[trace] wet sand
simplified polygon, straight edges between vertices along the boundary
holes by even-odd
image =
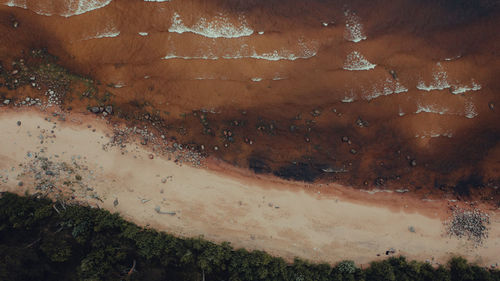
[[[158,156],[150,159],[150,150],[137,143],[129,143],[126,148],[111,147],[103,149],[112,134],[110,125],[92,115],[71,114],[66,116],[65,123],[39,111],[18,110],[3,110],[0,114],[0,130],[3,134],[0,149],[0,173],[3,177],[0,186],[1,191],[11,191],[21,194],[27,189],[33,193],[33,175],[24,171],[37,152],[54,162],[80,162],[80,167],[88,167],[76,172],[82,174],[86,186],[93,188],[100,201],[75,193],[75,201],[119,213],[135,223],[187,237],[201,235],[214,242],[230,241],[232,246],[263,250],[290,260],[296,256],[316,261],[334,263],[344,259],[351,259],[361,265],[386,257],[384,252],[392,248],[411,259],[443,263],[452,255],[463,255],[471,261],[486,266],[500,262],[497,255],[500,244],[500,213],[483,204],[478,206],[491,215],[489,237],[484,244],[476,248],[468,241],[445,237],[443,222],[449,214],[449,204],[463,205],[464,202],[453,203],[447,200],[423,200],[414,194],[380,192],[373,194],[338,185],[304,184],[289,182],[267,176],[255,176],[210,159],[207,163],[211,170],[182,166]],[[161,214],[155,211],[159,206],[161,212],[175,212],[175,215]],[[69,186],[61,185],[57,187],[68,190]],[[415,227],[415,232],[408,231],[410,226]],[[40,144],[40,134],[45,136]],[[17,184],[23,180],[22,188]]]

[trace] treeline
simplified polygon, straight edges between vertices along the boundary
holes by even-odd
[[[184,280],[191,281],[206,280],[232,280],[236,281],[265,280],[275,281],[282,280],[304,281],[349,280],[433,280],[500,280],[500,272],[469,264],[463,258],[453,258],[446,267],[442,266],[434,268],[427,263],[408,261],[403,257],[393,257],[383,261],[374,262],[366,269],[357,268],[352,261],[344,261],[333,267],[327,264],[315,264],[297,259],[291,264],[260,251],[235,250],[227,243],[215,244],[199,238],[178,238],[168,234],[149,229],[144,229],[122,219],[119,215],[103,210],[74,205],[54,204],[51,200],[22,197],[9,193],[2,193],[0,200],[0,280]]]

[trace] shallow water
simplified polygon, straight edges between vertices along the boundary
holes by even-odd
[[[249,167],[250,159],[259,159],[277,174],[306,174],[301,179],[317,179],[345,182],[359,186],[379,184],[382,177],[388,186],[430,187],[453,186],[472,175],[478,175],[483,186],[500,185],[500,131],[498,109],[490,109],[490,104],[500,105],[498,75],[500,71],[499,46],[499,11],[494,2],[457,3],[453,1],[401,1],[397,3],[383,1],[311,1],[307,3],[288,1],[103,1],[35,1],[9,0],[0,7],[1,28],[0,59],[6,61],[33,47],[46,47],[74,72],[89,75],[103,84],[122,85],[108,88],[115,97],[114,103],[132,114],[141,110],[130,105],[147,102],[152,105],[148,112],[157,112],[169,125],[168,135],[182,142],[204,145],[206,152],[236,165]],[[202,109],[214,109],[215,114],[207,115],[215,136],[204,135],[199,119],[191,113]],[[233,131],[235,141],[222,148],[227,141],[220,134],[229,128]],[[343,173],[324,173],[324,167],[344,169]],[[246,126],[231,126],[231,120],[244,120]],[[19,21],[20,27],[13,30],[9,24],[13,18]],[[342,136],[348,136],[352,143],[342,143]],[[263,124],[274,129],[257,130]],[[244,142],[245,138],[254,140],[252,146]],[[417,166],[409,165],[412,159],[417,159]],[[188,129],[180,135],[178,128]]]

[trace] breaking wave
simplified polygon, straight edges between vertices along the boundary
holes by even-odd
[[[169,32],[173,32],[181,34],[187,32],[194,33],[205,37],[212,38],[235,38],[248,36],[252,35],[254,31],[246,25],[244,18],[240,17],[240,21],[241,25],[238,27],[235,26],[224,17],[218,16],[209,23],[205,18],[200,18],[198,22],[194,26],[190,27],[185,26],[182,21],[179,14],[174,13],[172,20],[172,26],[168,30]]]
[[[438,62],[433,72],[433,76],[432,81],[428,84],[420,80],[417,85],[417,89],[425,91],[442,90],[452,88],[451,93],[456,95],[470,91],[477,91],[481,89],[481,85],[477,83],[472,79],[470,86],[468,85],[463,85],[458,82],[454,83],[451,83],[447,73],[444,69],[442,65]]]
[[[307,59],[316,56],[317,52],[317,48],[315,42],[311,42],[310,44],[299,42],[300,50],[295,53],[287,49],[275,50],[271,52],[259,53],[254,49],[245,44],[240,46],[240,50],[228,51],[224,54],[218,55],[214,54],[211,50],[203,52],[198,55],[191,55],[187,56],[178,54],[173,50],[162,59],[178,59],[193,60],[200,59],[207,60],[230,59],[256,59],[272,61],[288,60],[293,61],[299,59]]]
[[[17,7],[30,10],[37,14],[47,16],[57,15],[65,17],[69,17],[86,13],[106,6],[113,0],[86,0],[60,1],[52,1],[48,3],[34,2],[37,4],[28,4],[28,0],[10,0],[3,4],[12,7]],[[61,6],[65,7],[64,12],[57,13],[54,11],[59,11]]]
[[[344,13],[344,14],[346,18],[345,28],[346,26],[344,37],[347,40],[356,43],[366,39],[368,38],[364,35],[363,29],[363,25],[359,22],[360,20],[358,16],[353,12],[347,9]]]
[[[365,70],[369,70],[375,68],[376,64],[373,64],[368,61],[365,57],[358,52],[354,51],[348,55],[344,64],[344,69],[347,70],[354,71]]]

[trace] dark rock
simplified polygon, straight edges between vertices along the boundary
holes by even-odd
[[[379,177],[375,179],[374,184],[377,186],[381,186],[385,185],[385,179],[381,177]]]
[[[110,115],[113,113],[113,107],[110,105],[109,105],[105,107],[105,112]]]
[[[362,119],[360,118],[362,117],[358,117],[358,119],[356,121],[357,126],[362,127],[368,127],[369,125],[368,121],[366,121]]]
[[[397,75],[396,71],[391,69],[389,72],[393,78],[393,79],[397,79]]]
[[[17,126],[21,126],[21,121],[17,121]]]
[[[89,111],[96,114],[100,113],[100,111],[99,107],[91,107],[90,106]]]

